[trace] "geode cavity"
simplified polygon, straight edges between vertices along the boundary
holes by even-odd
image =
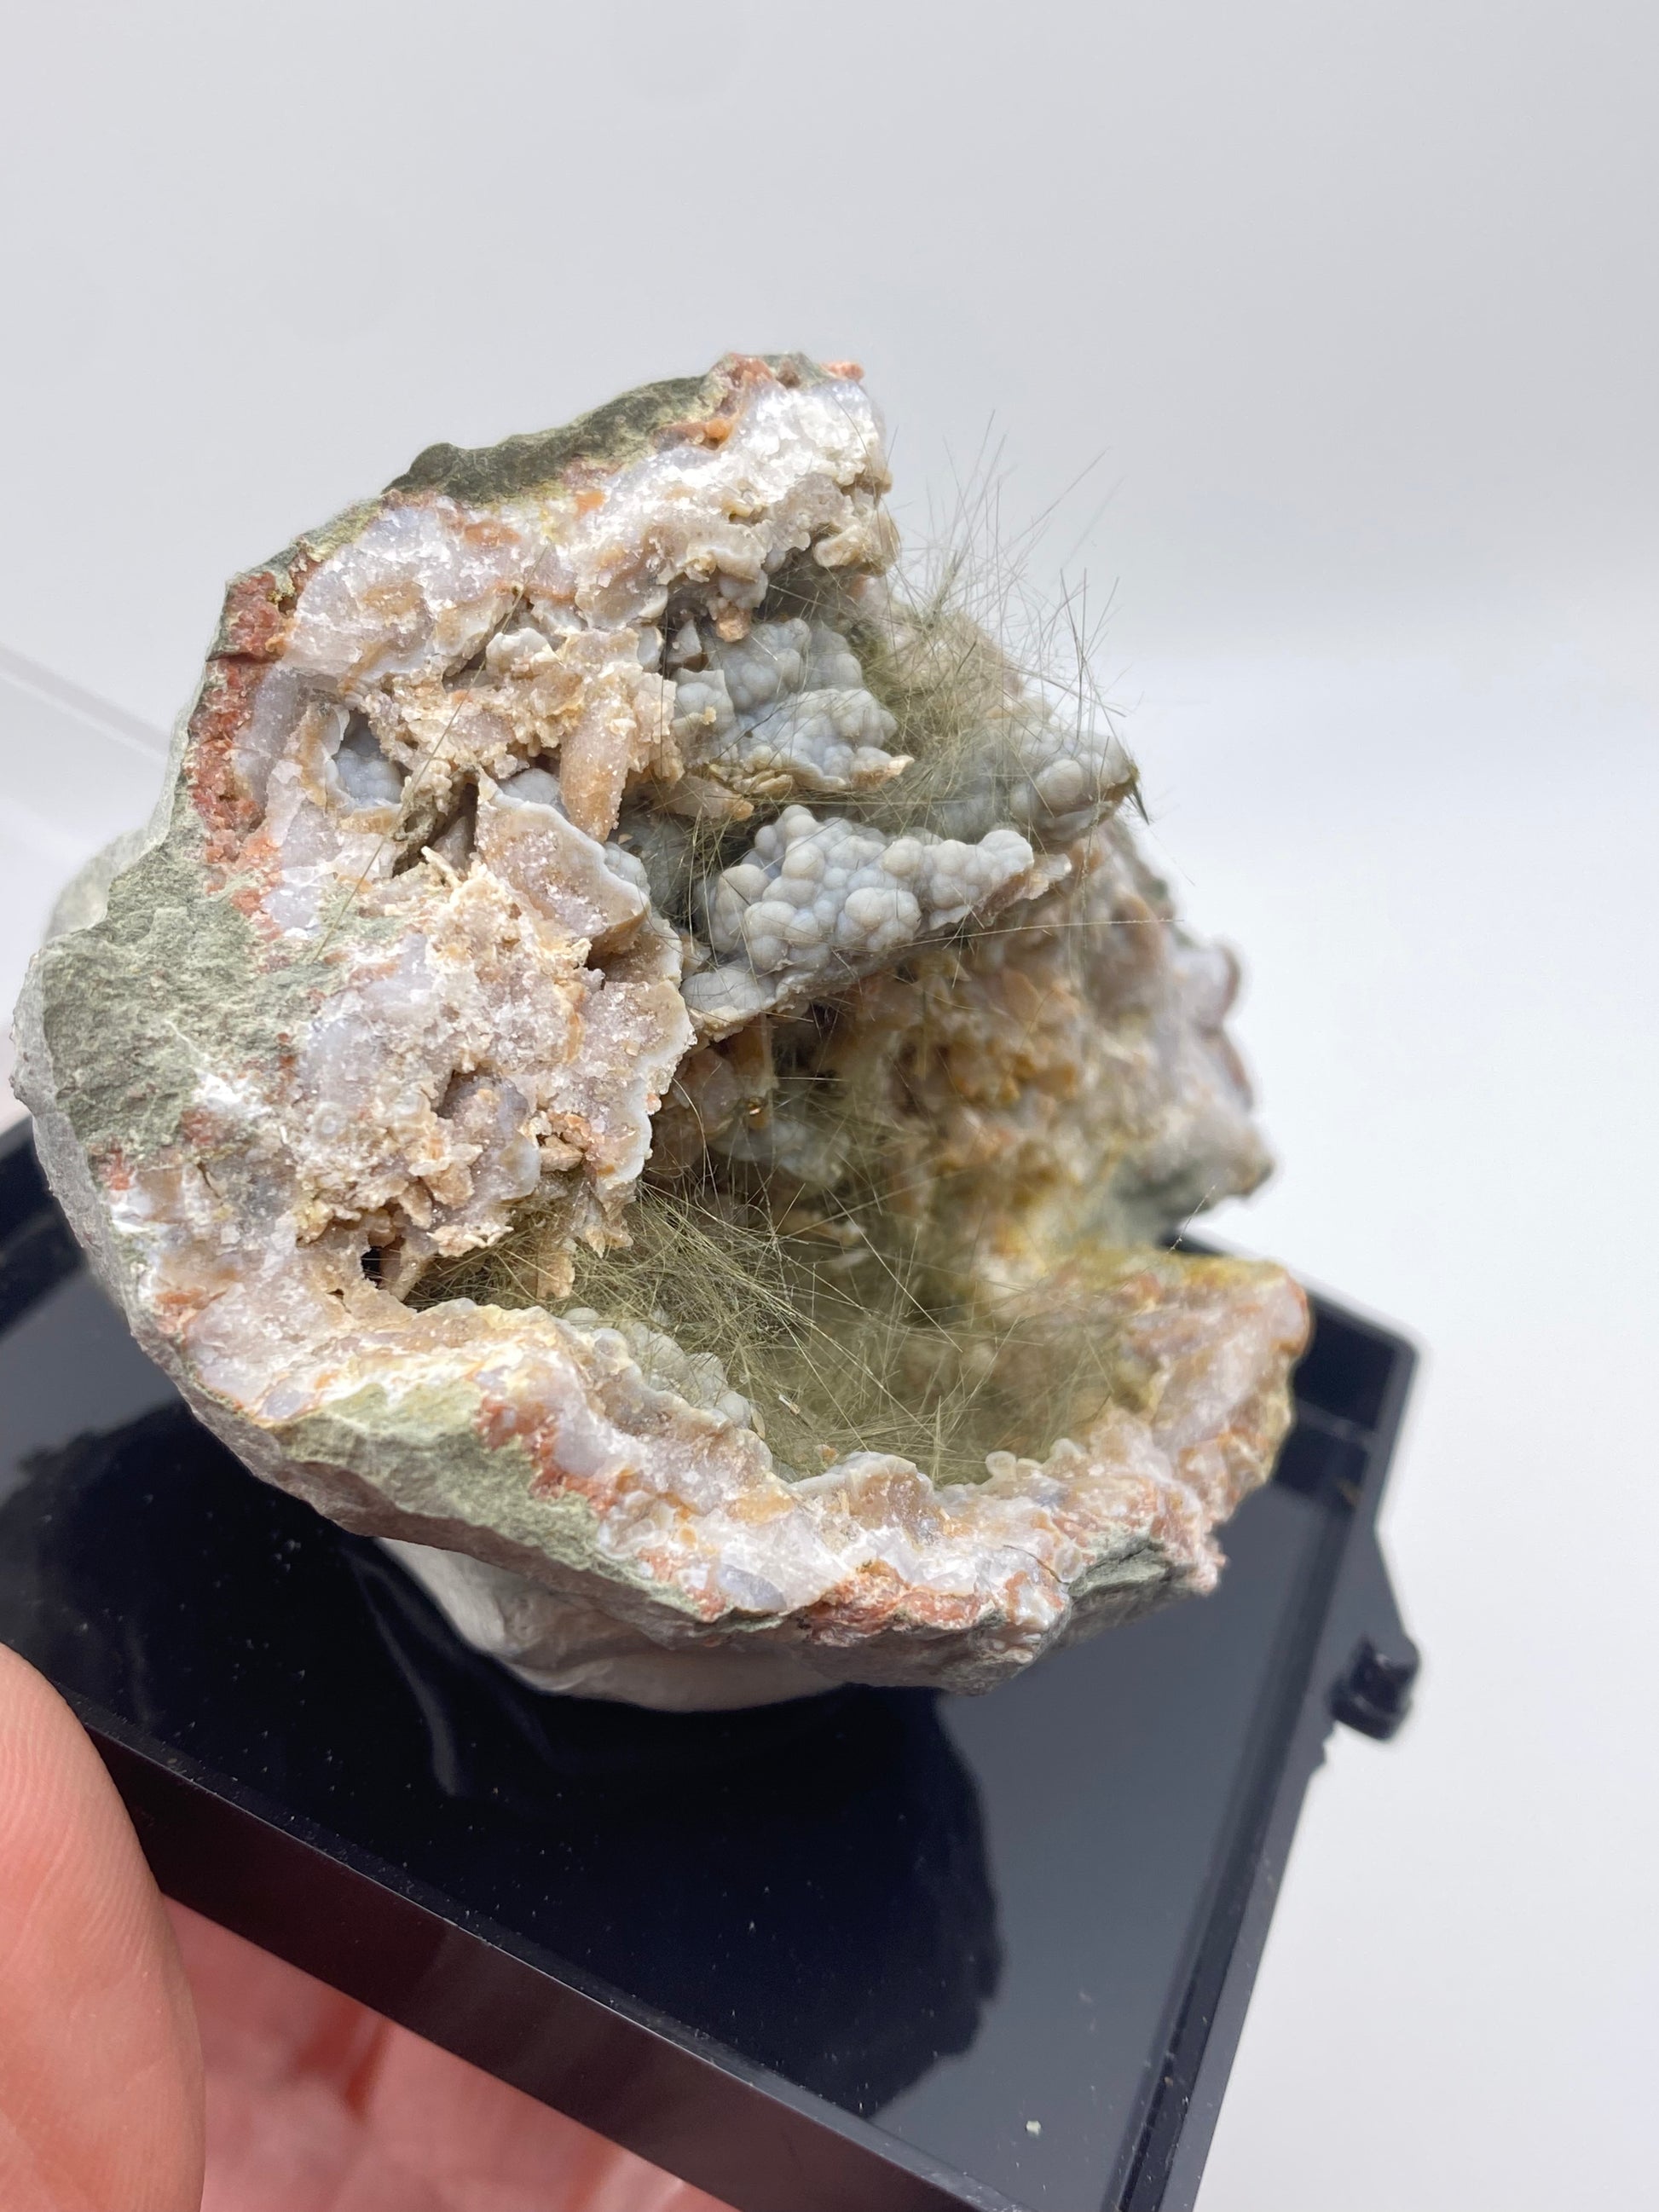
[[[142,1343],[247,1466],[352,1528],[390,1539],[463,1632],[543,1685],[666,1705],[758,1703],[848,1680],[987,1687],[1057,1643],[1214,1582],[1213,1528],[1272,1467],[1306,1309],[1278,1268],[1164,1249],[1170,1228],[1267,1169],[1222,1021],[1235,981],[1230,957],[1184,933],[1121,819],[1134,771],[1110,730],[1026,674],[950,605],[897,586],[879,425],[853,368],[737,356],[709,374],[635,392],[562,430],[475,453],[434,447],[392,487],[234,582],[157,821],[73,890],[25,988],[17,1078],[53,1188]]]

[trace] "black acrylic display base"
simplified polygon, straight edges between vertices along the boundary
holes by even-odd
[[[746,2212],[896,2212],[951,2207],[1172,2212],[1192,2204],[1299,1807],[1334,1715],[1376,1736],[1399,1724],[1414,1670],[1377,1549],[1373,1522],[1413,1366],[1401,1339],[1322,1302],[1279,1475],[1231,1524],[1218,1592],[1055,1656],[982,1700],[854,1689],[747,1714],[672,1717],[531,1693],[460,1644],[388,1557],[252,1479],[191,1419],[88,1279],[17,1129],[0,1140],[0,1632],[64,1691],[110,1766],[162,1887],[177,1899]]]

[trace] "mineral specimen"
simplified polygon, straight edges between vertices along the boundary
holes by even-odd
[[[70,891],[19,1007],[19,1076],[49,1176],[103,1280],[202,1419],[257,1473],[392,1547],[465,1633],[539,1685],[672,1706],[761,1703],[848,1680],[986,1688],[1055,1644],[1215,1580],[1213,1528],[1272,1467],[1306,1321],[1302,1295],[1277,1267],[1164,1249],[1170,1230],[1267,1168],[1222,1022],[1236,981],[1231,957],[1184,932],[1121,818],[1135,772],[1110,729],[1017,666],[953,605],[899,581],[879,427],[854,367],[731,356],[708,377],[647,386],[558,431],[474,452],[434,447],[389,489],[234,582],[159,817]]]

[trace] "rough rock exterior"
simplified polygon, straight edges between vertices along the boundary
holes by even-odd
[[[1170,1227],[1266,1172],[1222,1020],[1236,980],[1229,957],[1184,933],[1117,816],[1134,775],[1111,732],[1066,712],[961,619],[896,592],[879,427],[855,368],[732,357],[708,375],[635,392],[562,430],[475,453],[434,447],[388,490],[234,582],[159,819],[67,896],[19,1006],[19,1077],[54,1188],[143,1344],[253,1471],[395,1547],[464,1632],[544,1685],[668,1705],[755,1703],[850,1680],[987,1687],[1055,1644],[1214,1581],[1213,1528],[1272,1468],[1306,1309],[1277,1268],[1162,1250]],[[607,1310],[655,1236],[659,1288]],[[743,1301],[776,1254],[777,1279],[757,1325]],[[735,1266],[728,1322],[708,1252]],[[699,1287],[715,1316],[678,1327]]]

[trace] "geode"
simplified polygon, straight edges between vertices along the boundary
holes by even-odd
[[[1256,1184],[1267,1166],[1222,1022],[1237,981],[1231,956],[1185,932],[1127,828],[1136,774],[1109,725],[897,567],[879,424],[854,365],[729,356],[707,377],[646,386],[557,431],[474,452],[435,446],[387,489],[234,581],[157,818],[70,888],[20,1004],[18,1077],[47,1173],[101,1279],[201,1419],[257,1474],[392,1547],[465,1634],[540,1686],[672,1706],[756,1704],[848,1680],[987,1688],[1053,1646],[1215,1581],[1214,1528],[1272,1468],[1307,1310],[1278,1267],[1168,1249],[1193,1211]]]

